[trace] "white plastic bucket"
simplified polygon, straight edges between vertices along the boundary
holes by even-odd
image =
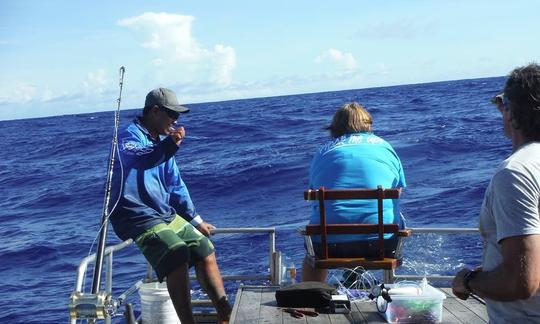
[[[141,302],[141,315],[143,324],[180,324],[179,320],[169,295],[167,288],[166,283],[161,283],[153,282],[151,283],[145,283],[140,286],[139,291]]]

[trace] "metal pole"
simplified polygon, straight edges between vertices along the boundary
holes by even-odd
[[[110,294],[112,294],[112,281],[113,261],[113,252],[111,252],[107,257],[107,265],[105,290]]]
[[[108,179],[107,177],[105,196],[103,209],[97,254],[92,285],[92,294],[96,294],[100,289],[102,268],[103,264],[104,253],[106,242],[106,238],[108,226],[109,207],[110,193],[112,185],[112,179],[115,153],[118,139],[118,132],[120,113],[120,108],[125,68],[123,66],[120,68],[119,97],[117,101],[117,109],[115,113],[115,125],[109,163],[108,174]]]

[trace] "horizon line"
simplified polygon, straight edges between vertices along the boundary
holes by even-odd
[[[323,93],[330,93],[359,90],[365,90],[397,87],[414,85],[433,84],[447,82],[455,82],[467,80],[475,80],[499,78],[505,77],[507,76],[491,76],[487,77],[468,78],[446,80],[430,81],[413,83],[385,85],[381,86],[371,86],[363,88],[356,88],[325,91],[319,91],[300,93],[276,95],[272,96],[266,96],[232,99],[186,103],[185,106],[193,105],[197,105],[217,103],[222,103],[236,101],[253,100],[260,99],[275,98],[292,96],[309,95]],[[9,121],[15,121],[31,119],[37,119],[58,117],[67,116],[75,116],[116,111],[116,109],[112,110],[100,110],[92,112],[72,113],[53,115],[47,115],[36,117],[27,117],[7,119],[0,119],[0,122]],[[138,109],[142,109],[140,106],[135,108],[122,108],[121,111],[126,111]]]

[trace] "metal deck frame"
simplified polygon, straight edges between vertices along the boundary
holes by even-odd
[[[98,294],[94,295],[83,290],[84,278],[90,263],[96,262],[96,253],[82,259],[77,270],[75,288],[70,298],[70,323],[74,324],[81,319],[86,320],[90,323],[95,323],[96,319],[103,319],[107,324],[111,322],[111,318],[120,307],[124,306],[127,298],[136,292],[142,284],[153,280],[153,271],[149,263],[147,266],[146,277],[136,282],[116,298],[112,297],[112,284],[113,254],[131,245],[134,241],[130,239],[118,244],[107,247],[104,252],[106,264],[105,270],[105,283],[104,288]],[[281,253],[276,251],[275,242],[276,229],[272,227],[263,227],[259,228],[225,228],[213,230],[212,234],[250,234],[255,233],[268,234],[269,246],[268,250],[269,272],[265,274],[239,275],[224,275],[222,280],[267,280],[273,285],[279,284],[281,280],[281,258]],[[393,270],[383,270],[384,282],[393,282],[397,280],[419,280],[425,277],[429,280],[452,280],[454,276],[433,274],[420,276],[403,274],[397,276]],[[473,228],[410,228],[413,235],[433,233],[438,234],[477,234],[479,229]],[[95,301],[93,312],[101,314],[98,318],[82,317],[77,317],[77,305],[73,302],[82,296],[88,301]],[[194,300],[192,305],[211,305],[210,300]],[[85,304],[81,309],[90,305]],[[196,277],[190,277],[193,281]]]

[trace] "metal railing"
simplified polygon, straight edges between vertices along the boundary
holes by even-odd
[[[133,243],[133,240],[130,239],[112,246],[107,247],[104,252],[104,256],[106,261],[105,274],[105,287],[96,294],[86,293],[83,288],[85,276],[89,264],[96,261],[96,253],[83,258],[78,267],[76,277],[75,288],[70,297],[70,323],[75,324],[78,319],[84,319],[91,323],[95,322],[96,319],[104,319],[106,324],[111,322],[111,317],[120,307],[124,305],[125,301],[131,294],[135,293],[144,282],[152,280],[152,267],[148,265],[146,276],[145,280],[139,280],[116,298],[112,298],[112,282],[113,254],[127,247]],[[275,228],[271,227],[262,227],[260,228],[228,228],[214,229],[211,234],[245,234],[264,233],[268,234],[269,246],[268,250],[269,262],[269,273],[258,275],[224,275],[222,280],[268,280],[273,284],[279,283],[281,273],[280,269],[281,259],[280,253],[276,251],[275,242]],[[202,300],[200,301],[193,301],[193,305],[206,305],[210,301]],[[190,277],[190,279],[195,279],[195,277]]]
[[[104,254],[107,258],[107,266],[106,273],[107,273],[105,286],[106,286],[106,291],[111,292],[107,288],[110,288],[112,283],[112,278],[110,278],[112,264],[113,252],[121,250],[133,243],[133,239],[129,239],[113,246],[106,247]],[[89,264],[96,261],[96,254],[92,254],[82,259],[78,267],[75,286],[75,292],[82,292],[84,282],[85,275]]]
[[[106,262],[105,273],[105,288],[96,295],[83,292],[84,280],[89,264],[96,261],[96,253],[82,259],[77,270],[75,288],[71,296],[70,307],[71,324],[75,324],[78,319],[85,319],[92,324],[96,319],[91,317],[90,314],[98,314],[100,319],[104,319],[106,323],[110,323],[111,317],[125,302],[128,297],[137,291],[144,282],[152,281],[153,271],[149,264],[145,279],[139,280],[116,298],[112,298],[112,282],[113,254],[131,245],[134,242],[130,239],[106,248],[104,254]],[[269,241],[268,253],[269,257],[269,273],[265,274],[239,275],[223,275],[223,280],[268,280],[273,284],[278,284],[281,280],[281,253],[276,250],[275,228],[266,228],[225,228],[212,230],[212,234],[236,234],[267,233]],[[425,277],[431,280],[450,280],[455,276],[437,275],[439,274],[421,275],[395,274],[394,270],[384,270],[384,281],[392,282],[397,279],[410,280],[419,280]],[[410,228],[413,234],[477,234],[479,229],[473,228]],[[207,305],[211,303],[207,300],[192,301],[194,305]],[[191,279],[196,279],[192,275]]]

